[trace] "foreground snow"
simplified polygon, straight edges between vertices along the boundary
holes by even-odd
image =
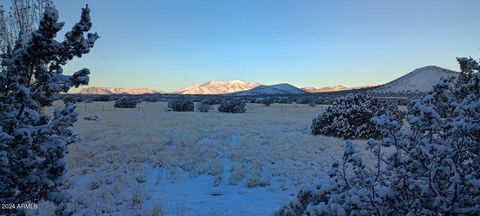
[[[345,142],[341,139],[310,135],[311,119],[323,111],[323,106],[311,107],[304,105],[283,105],[275,104],[270,107],[256,104],[248,104],[246,114],[227,114],[214,111],[207,113],[194,112],[180,113],[166,111],[166,103],[141,103],[137,109],[114,109],[112,102],[96,102],[85,104],[78,104],[79,120],[75,126],[82,135],[82,140],[70,146],[70,153],[68,157],[70,183],[68,189],[72,193],[75,207],[78,215],[105,214],[131,214],[150,215],[154,212],[161,212],[167,215],[269,215],[294,197],[298,190],[313,183],[326,173],[330,166],[332,159],[340,159]],[[99,121],[84,120],[84,117],[98,115]]]

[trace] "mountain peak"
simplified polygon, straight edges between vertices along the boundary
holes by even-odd
[[[454,76],[455,77],[459,75],[459,73],[454,71],[439,67],[437,66],[432,65],[418,68],[403,76],[390,82],[380,86],[372,91],[377,92],[382,92],[386,93],[388,92],[392,93],[411,92],[427,92],[432,90],[433,86],[439,82],[441,78]]]
[[[78,93],[83,94],[97,94],[101,95],[120,94],[129,94],[133,95],[142,94],[149,94],[162,93],[151,89],[145,88],[132,88],[134,89],[122,88],[102,87],[86,87],[88,88],[84,88]]]
[[[231,93],[248,90],[261,85],[260,83],[256,82],[247,82],[239,80],[232,80],[230,81],[211,81],[203,84],[190,87],[184,89],[178,92],[181,94],[226,94]]]
[[[303,94],[307,93],[307,92],[292,85],[287,83],[279,83],[281,84],[269,85],[260,85],[252,89],[246,91],[238,92],[237,95],[243,95],[241,96],[252,95],[284,95],[299,94]]]
[[[301,89],[303,90],[310,93],[315,93],[328,92],[332,92],[348,90],[351,89],[341,85],[334,85],[336,86],[331,86],[318,88],[312,87],[308,87]]]

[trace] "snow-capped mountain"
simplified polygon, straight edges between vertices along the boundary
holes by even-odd
[[[94,94],[99,95],[120,94],[129,94],[133,95],[144,94],[149,94],[162,93],[160,92],[146,88],[133,88],[135,89],[121,88],[101,87],[89,87],[83,89],[78,93],[83,94]]]
[[[314,93],[329,92],[333,92],[340,91],[349,90],[350,88],[339,85],[336,86],[326,87],[317,88],[313,87],[306,87],[301,89],[309,93]]]
[[[236,93],[236,95],[240,95],[244,96],[249,95],[270,95],[291,94],[306,94],[307,92],[292,85],[285,83],[281,83],[283,84],[269,85],[261,85],[249,90],[241,92]]]
[[[433,86],[443,77],[448,77],[455,76],[455,77],[459,75],[459,73],[454,71],[435,66],[427,66],[425,67],[419,68],[401,77],[372,90],[372,92],[383,93],[394,93],[417,92],[427,92],[433,89]]]
[[[258,86],[262,84],[255,82],[246,82],[238,80],[234,80],[232,81],[228,81],[224,82],[218,81],[211,81],[207,83],[200,85],[189,87],[179,91],[178,93],[181,94],[225,94],[243,91],[249,90]]]

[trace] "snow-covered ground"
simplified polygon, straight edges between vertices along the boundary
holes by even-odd
[[[78,215],[106,214],[111,215],[150,215],[154,212],[160,212],[166,215],[269,215],[294,197],[299,189],[312,184],[330,168],[331,161],[341,157],[345,143],[342,139],[310,135],[310,127],[312,119],[324,110],[323,106],[311,107],[307,105],[285,104],[272,104],[269,108],[259,104],[248,104],[246,114],[229,114],[212,111],[208,113],[194,112],[168,112],[166,103],[141,103],[137,109],[114,109],[112,102],[78,103],[79,119],[75,127],[81,134],[82,140],[70,146],[68,178],[71,180],[67,186],[73,197],[75,207]],[[98,121],[85,120],[84,117],[94,115],[99,117]]]

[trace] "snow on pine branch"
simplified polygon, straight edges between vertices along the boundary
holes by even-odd
[[[19,203],[38,202],[42,200],[50,201],[57,206],[56,214],[63,215],[71,213],[69,205],[69,195],[59,189],[65,181],[67,145],[75,141],[78,136],[72,127],[77,118],[75,107],[72,103],[66,103],[64,109],[55,109],[52,116],[40,111],[49,104],[62,92],[67,92],[70,88],[88,84],[90,71],[86,69],[82,69],[72,75],[64,75],[62,66],[75,57],[80,57],[90,51],[98,37],[97,33],[88,33],[92,26],[88,5],[82,11],[80,21],[65,35],[65,39],[60,42],[55,39],[58,33],[65,24],[58,21],[59,13],[54,7],[46,8],[37,30],[28,35],[22,35],[16,44],[13,50],[4,54],[1,59],[2,68],[0,74],[0,203]],[[21,210],[8,210],[2,209],[0,214],[22,214]]]
[[[462,72],[458,78],[447,78],[440,81],[428,95],[410,105],[406,119],[408,124],[403,126],[396,118],[386,114],[371,119],[379,129],[383,138],[379,140],[369,139],[368,148],[373,157],[373,166],[367,166],[357,154],[352,141],[347,141],[342,161],[333,163],[328,179],[321,179],[319,184],[314,187],[300,192],[295,200],[282,207],[276,214],[281,215],[476,215],[480,214],[480,78],[478,62],[470,58],[458,58]]]

